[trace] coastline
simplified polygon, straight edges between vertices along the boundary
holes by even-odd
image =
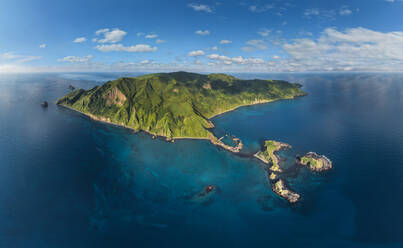
[[[233,111],[239,108],[244,107],[257,105],[269,103],[282,100],[291,100],[301,96],[292,96],[294,97],[285,98],[281,98],[266,100],[262,100],[256,101],[252,103],[239,105],[235,107],[218,113],[213,115],[210,117],[208,117],[208,120],[212,121],[210,120],[213,118],[231,111]],[[303,96],[305,95],[300,95]]]
[[[140,132],[142,131],[150,135],[154,138],[156,137],[163,138],[168,142],[172,142],[173,143],[175,139],[203,140],[208,140],[214,145],[222,148],[235,154],[239,154],[243,146],[242,140],[235,146],[231,146],[227,145],[222,142],[210,132],[211,137],[194,137],[186,136],[174,137],[170,138],[166,136],[155,134],[145,130],[137,130],[123,124],[116,123],[111,121],[106,118],[101,118],[96,116],[92,114],[83,112],[62,104],[56,104],[56,105],[72,110],[90,118],[93,120],[116,126],[121,127],[134,131],[134,133]],[[251,103],[239,105],[227,110],[223,111],[212,116],[207,118],[213,125],[214,129],[214,124],[211,119],[215,117],[235,110],[239,108],[244,107],[262,104],[270,103],[275,101],[284,100],[291,100],[301,96],[307,95],[302,93],[302,95],[289,97],[285,98],[281,98],[266,100],[256,100]],[[259,157],[255,156],[256,157],[260,159]]]
[[[82,114],[86,116],[91,118],[93,120],[98,121],[117,126],[125,128],[133,131],[136,133],[142,131],[154,136],[158,137],[162,137],[167,139],[167,141],[177,139],[183,139],[204,140],[210,140],[214,144],[211,137],[196,137],[184,136],[168,138],[167,136],[159,135],[150,132],[145,130],[135,130],[135,129],[125,125],[109,121],[106,119],[102,119],[94,115],[80,111],[65,105],[59,104],[56,103],[57,106],[60,106],[74,111]],[[286,98],[281,98],[266,100],[258,100],[254,102],[247,104],[243,104],[239,105],[227,110],[218,113],[206,118],[208,120],[213,124],[213,128],[214,128],[214,124],[211,119],[218,116],[235,110],[239,108],[269,103],[282,100],[291,100],[296,98],[299,97],[307,95],[308,94],[304,94],[300,95]],[[216,138],[211,132],[212,136],[218,140],[217,136]]]
[[[134,133],[143,132],[156,137],[159,137],[167,139],[167,141],[169,141],[166,136],[158,135],[145,130],[135,130],[135,129],[125,125],[113,122],[103,119],[100,118],[88,113],[83,112],[67,106],[60,104],[55,104],[58,106],[74,111],[83,115],[95,121],[97,121],[108,124],[121,127],[134,131]],[[210,138],[206,137],[192,137],[183,136],[179,137],[173,137],[169,140],[178,139],[184,139],[203,140],[210,140]]]
[[[193,137],[185,136],[175,137],[169,138],[165,136],[155,134],[145,130],[135,130],[135,129],[119,123],[112,122],[107,119],[100,118],[94,115],[80,111],[65,105],[59,104],[55,104],[58,106],[74,111],[92,119],[92,120],[124,128],[130,130],[135,132],[133,133],[141,132],[141,131],[146,133],[152,136],[153,137],[166,138],[164,139],[168,142],[174,142],[175,139],[179,139],[200,140],[209,140],[213,145],[221,147],[224,149],[233,153],[238,153],[241,148],[228,146],[222,142],[216,137],[211,133],[211,137]],[[242,148],[242,142],[240,142],[241,146]]]

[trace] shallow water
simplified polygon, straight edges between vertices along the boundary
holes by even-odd
[[[294,149],[284,152],[287,181],[292,189],[302,194],[302,202],[291,206],[271,191],[262,163],[252,158],[236,156],[201,140],[179,140],[171,144],[142,133],[134,134],[128,130],[93,121],[86,117],[53,104],[60,97],[68,93],[68,84],[87,89],[122,74],[66,74],[0,75],[0,247],[114,247],[118,246],[151,247],[250,247],[263,246],[288,247],[403,247],[403,215],[401,211],[403,187],[403,74],[309,74],[237,75],[244,78],[253,77],[283,79],[301,83],[309,95],[301,98],[241,108],[213,119],[217,134],[230,134],[242,139],[246,152],[255,152],[263,139],[274,139],[291,144]],[[293,165],[293,156],[312,151],[327,155],[333,162],[335,169],[322,175]],[[218,185],[219,191],[206,199],[194,198],[208,184]],[[40,104],[44,99],[50,103],[49,108],[41,109]]]

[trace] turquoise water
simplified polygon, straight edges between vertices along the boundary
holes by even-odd
[[[216,126],[214,133],[235,135],[243,140],[246,152],[251,153],[259,149],[262,139],[274,139],[292,144],[293,150],[284,152],[287,183],[303,196],[300,203],[291,206],[272,192],[261,163],[251,158],[236,156],[201,140],[179,140],[172,144],[141,133],[135,134],[126,129],[95,122],[77,113],[55,106],[53,102],[68,92],[68,84],[87,89],[124,74],[66,74],[0,75],[0,247],[255,247],[403,247],[403,215],[401,211],[403,190],[403,74],[309,74],[237,75],[244,78],[253,77],[283,79],[301,83],[308,96],[292,100],[241,108],[213,119]],[[295,167],[292,162],[293,155],[314,151],[327,156],[333,161],[335,169],[323,174],[312,173],[305,168]],[[210,197],[199,199],[194,198],[208,184],[216,184],[219,190]],[[44,99],[50,102],[49,108],[43,110],[39,105]]]

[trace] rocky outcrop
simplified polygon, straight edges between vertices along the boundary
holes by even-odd
[[[127,98],[126,97],[117,87],[114,87],[114,88],[107,92],[107,93],[104,97],[106,100],[106,105],[109,106],[113,104],[117,105],[118,106],[123,106]]]
[[[272,183],[272,189],[275,193],[284,198],[288,201],[288,202],[293,203],[297,202],[299,200],[300,196],[299,194],[292,191],[287,188],[283,180],[281,179],[280,179],[275,182]]]
[[[72,91],[76,90],[75,89],[75,87],[71,85],[69,85],[68,88],[69,89]]]
[[[48,106],[48,102],[47,101],[43,101],[41,104],[41,105],[43,108],[47,108]]]
[[[292,147],[288,144],[279,142],[272,140],[268,140],[264,142],[263,151],[258,152],[253,156],[259,159],[263,162],[267,164],[271,165],[270,170],[274,172],[282,172],[282,170],[279,164],[280,159],[275,153],[281,150],[285,149],[289,149]]]
[[[221,139],[217,139],[214,137],[213,136],[210,140],[213,144],[221,147],[225,149],[234,153],[238,153],[242,150],[243,146],[243,145],[242,141],[238,138],[234,137],[233,140],[236,144],[235,146],[231,146],[224,143],[222,140],[224,137],[219,138]]]
[[[191,199],[191,201],[203,204],[206,203],[210,202],[212,199],[211,197],[216,193],[221,191],[220,190],[217,185],[207,185],[201,191],[194,195]]]
[[[319,155],[314,152],[308,152],[308,153],[301,157],[297,157],[296,161],[301,165],[306,166],[307,166],[313,171],[320,172],[332,169],[332,162],[327,157],[323,155]]]

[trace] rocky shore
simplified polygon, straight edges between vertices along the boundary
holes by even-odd
[[[299,194],[289,190],[282,179],[280,179],[275,182],[272,182],[272,189],[275,193],[284,198],[287,200],[289,201],[287,202],[293,203],[297,202],[299,200],[300,196]]]
[[[210,139],[211,143],[212,143],[234,153],[239,153],[243,147],[243,145],[242,141],[238,138],[233,138],[234,142],[236,142],[236,144],[235,146],[231,146],[226,144],[221,140],[225,137],[223,137],[219,139],[216,139],[215,137]]]
[[[326,156],[322,155],[318,155],[317,153],[313,152],[308,152],[308,153],[301,157],[297,157],[296,161],[301,165],[306,166],[307,166],[313,171],[319,172],[326,171],[332,169],[332,162]]]

